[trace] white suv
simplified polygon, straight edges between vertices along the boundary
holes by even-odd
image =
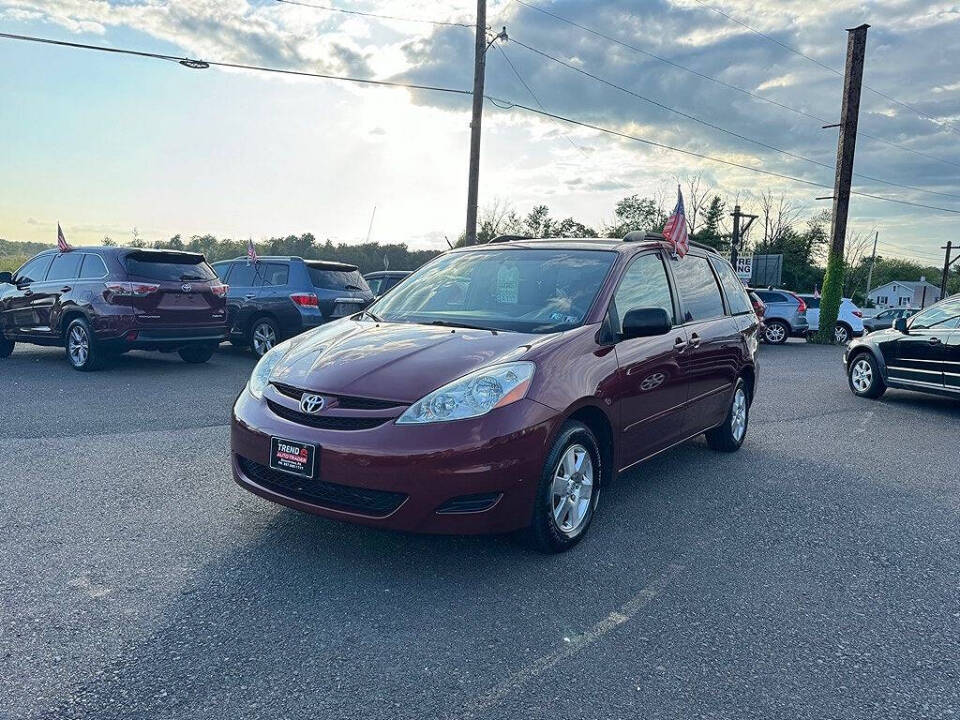
[[[854,337],[858,337],[864,334],[863,317],[862,311],[848,298],[842,298],[834,333],[835,341],[840,344],[846,344]],[[813,295],[799,295],[807,305],[807,317],[810,334],[819,330],[820,298]]]

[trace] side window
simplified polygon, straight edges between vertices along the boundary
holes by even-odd
[[[250,287],[254,286],[255,278],[255,265],[251,263],[241,262],[237,262],[230,273],[230,285],[234,287]]]
[[[914,329],[941,328],[952,328],[956,326],[957,317],[960,317],[960,300],[953,300],[933,307],[916,315],[911,323],[910,327]]]
[[[68,252],[56,255],[53,260],[46,278],[48,281],[76,279],[79,275],[80,267],[83,257],[82,253]]]
[[[628,267],[613,298],[610,309],[610,323],[612,332],[619,336],[622,332],[622,324],[624,315],[631,310],[645,308],[662,308],[666,310],[671,320],[675,322],[673,303],[669,285],[663,263],[658,254],[646,254],[639,257]]]
[[[786,299],[779,293],[768,291],[757,290],[756,293],[764,303],[768,304],[781,303],[786,302]]]
[[[52,261],[53,255],[43,255],[35,258],[29,261],[16,272],[15,279],[18,284],[27,284],[43,280]]]
[[[229,262],[219,262],[211,265],[214,271],[222,282],[226,282],[230,272],[233,263]]]
[[[672,265],[684,313],[684,322],[704,321],[724,316],[724,308],[719,286],[706,258],[688,255]]]
[[[101,257],[93,254],[84,254],[83,261],[79,275],[80,279],[100,279],[105,278],[108,274],[107,269]]]
[[[725,261],[715,258],[712,263],[718,274],[730,307],[731,314],[736,315],[745,314],[752,311],[752,305],[742,283],[735,273],[732,267]]]
[[[258,263],[256,267],[255,277],[255,281],[258,286],[283,286],[288,283],[289,269],[288,265],[281,263]]]
[[[368,284],[373,294],[377,295],[381,294],[381,286],[384,281],[384,278],[373,278],[368,280]]]
[[[820,298],[809,296],[801,296],[808,308],[809,309],[818,309],[820,306]]]

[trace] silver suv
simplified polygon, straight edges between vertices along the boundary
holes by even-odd
[[[765,327],[762,340],[771,344],[783,344],[791,337],[805,337],[809,329],[809,325],[806,315],[806,303],[797,295],[791,291],[780,289],[752,289],[766,306],[764,321]]]

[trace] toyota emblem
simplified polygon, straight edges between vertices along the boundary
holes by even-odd
[[[325,402],[322,396],[314,394],[303,394],[300,400],[300,408],[304,413],[313,415],[318,413],[324,409]]]
[[[181,289],[183,293],[188,293],[192,291],[192,285],[187,283],[181,285]]]

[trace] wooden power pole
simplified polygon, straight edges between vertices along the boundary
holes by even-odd
[[[841,300],[844,272],[845,235],[847,222],[857,133],[862,80],[868,25],[864,24],[848,30],[848,42],[839,135],[833,203],[831,244],[820,308],[818,338],[819,342],[832,343]]]
[[[487,46],[486,31],[486,0],[478,0],[477,5],[475,48],[475,71],[474,76],[468,187],[467,212],[465,242],[467,246],[477,244],[478,190],[482,115],[484,98],[485,72],[485,59]]]
[[[742,213],[740,204],[736,204],[731,215],[733,219],[733,227],[731,243],[731,263],[735,271],[737,270],[737,261],[740,250],[742,246],[742,239],[752,223],[759,216]],[[741,226],[741,219],[747,219],[747,223]]]

